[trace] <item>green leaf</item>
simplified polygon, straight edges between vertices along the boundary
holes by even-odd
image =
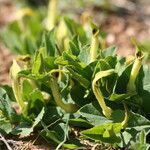
[[[64,20],[70,33],[72,36],[77,35],[78,35],[81,42],[81,43],[85,44],[87,41],[86,33],[85,32],[82,26],[83,25],[81,25],[77,23],[73,20],[67,17],[65,17]]]
[[[46,68],[44,67],[46,67],[44,62],[45,60],[48,56],[47,51],[45,47],[41,47],[43,48],[38,49],[36,53],[35,54],[32,66],[32,73],[37,75],[42,74],[46,71]]]
[[[67,67],[67,68],[71,74],[72,78],[78,81],[83,87],[88,88],[90,86],[90,82],[85,78],[81,75],[77,73],[74,71],[73,70],[73,69]]]
[[[93,127],[93,128],[82,131],[81,134],[91,139],[95,140],[99,140],[103,142],[111,143],[120,142],[120,138],[116,135],[121,132],[122,127],[121,123],[107,123],[102,125],[101,125]]]
[[[129,65],[125,67],[121,66],[120,67],[121,73],[118,74],[120,74],[117,80],[117,82],[115,88],[115,93],[118,94],[122,94],[126,93],[127,86],[129,79],[132,67],[132,64]],[[123,71],[122,69],[123,67]]]
[[[143,65],[144,76],[143,81],[143,89],[149,92],[150,92],[150,83],[149,85],[150,75],[149,77],[150,73],[150,67],[147,65]]]
[[[90,52],[90,45],[86,44],[88,45],[85,45],[81,47],[80,52],[78,56],[79,60],[85,63],[86,64],[90,64],[90,57],[91,59]]]
[[[46,125],[42,123],[42,124],[44,128],[44,132],[43,130],[42,136],[46,138],[46,139],[55,143],[55,144],[59,144],[58,145],[56,149],[61,148],[59,147],[63,146],[64,142],[65,142],[68,135],[69,128],[68,127],[68,123],[64,124],[64,123],[55,124],[55,126],[52,125],[51,128],[51,130],[48,129]]]
[[[3,117],[6,117],[4,118],[10,121],[10,122],[14,122],[18,121],[19,117],[18,119],[19,115],[18,117],[15,111],[12,107],[11,105],[11,101],[7,94],[7,93],[1,86],[0,88],[0,112],[1,112]]]
[[[107,62],[110,66],[110,67],[114,69],[116,67],[117,61],[117,57],[115,56],[108,56],[104,59],[106,63]]]
[[[41,32],[43,27],[42,26],[41,21],[43,20],[41,17],[41,13],[40,15],[38,11],[34,12],[34,17],[23,17],[22,20],[22,24],[21,26],[18,20],[16,20],[7,25],[4,30],[0,34],[0,36],[7,47],[12,51],[18,54],[33,54],[41,41]]]
[[[150,121],[143,116],[137,113],[131,112],[130,110],[129,115],[129,117],[127,125],[128,130],[129,129],[133,128],[131,129],[136,129],[136,131],[140,131],[146,129],[145,132],[146,130],[146,134],[150,129]],[[122,122],[124,118],[125,112],[122,110],[115,110],[112,115],[112,120],[115,122]]]
[[[45,33],[45,44],[47,51],[47,55],[50,56],[54,56],[55,54],[56,49],[55,42],[54,34],[54,30],[52,30],[47,33]]]
[[[131,149],[140,150],[149,150],[150,146],[150,144],[148,143],[146,143],[146,135],[144,130],[142,130],[142,131],[138,133],[136,137],[136,141],[131,141],[130,149],[131,147]]]
[[[6,118],[10,119],[11,118],[11,114],[14,113],[13,109],[11,107],[11,102],[6,92],[3,88],[0,88],[0,109]]]
[[[20,51],[24,48],[22,48],[22,44],[23,44],[21,40],[18,36],[17,34],[12,31],[8,29],[5,29],[4,31],[0,33],[0,37],[1,37],[6,46],[6,47],[10,48],[13,52],[18,53],[19,53],[23,54],[24,53]]]
[[[115,93],[111,94],[111,96],[109,98],[110,101],[121,102],[127,99],[136,94],[137,93],[132,92],[134,93],[124,94],[117,94]]]
[[[76,82],[73,86],[70,91],[70,95],[72,99],[75,103],[81,107],[87,104],[88,103],[89,103],[94,99],[93,95],[91,91],[85,89],[80,83]],[[76,94],[77,93],[79,94]]]
[[[106,123],[112,122],[112,121],[106,118],[101,114],[103,113],[101,113],[94,107],[92,103],[91,103],[89,104],[88,104],[84,106],[81,108],[80,108],[79,112],[81,115],[81,116],[86,118],[90,124],[94,125],[98,125]]]
[[[75,139],[69,139],[69,141],[68,141],[64,144],[63,145],[64,148],[76,150],[74,149],[85,149],[83,144],[81,144],[80,140],[73,138]]]
[[[149,99],[150,95],[150,82],[149,84],[150,78],[150,67],[147,65],[143,65],[143,68],[142,68],[138,78],[137,81],[137,90],[139,95],[142,99],[142,104],[141,108],[149,117],[150,111],[149,113],[150,103]]]
[[[116,54],[116,50],[118,49],[114,46],[110,47],[109,47],[103,50],[102,51],[102,55],[104,58],[108,56],[115,56]]]
[[[84,128],[89,128],[94,126],[90,124],[91,123],[81,118],[74,118],[76,119],[71,119],[69,120],[69,124],[74,126]]]
[[[73,150],[75,149],[84,148],[82,147],[77,146],[79,145],[73,144],[63,144],[63,148],[64,147],[70,150],[73,149]]]
[[[35,119],[35,120],[31,127],[26,128],[22,128],[18,129],[18,130],[22,131],[19,133],[20,135],[26,137],[24,136],[29,136],[33,131],[35,127],[36,126],[37,126],[42,119],[44,115],[45,111],[44,108],[43,108],[36,118]]]
[[[70,40],[69,46],[70,44],[70,49],[73,55],[78,56],[81,50],[81,44],[79,40],[79,37],[78,36],[74,36],[73,40],[71,42]]]
[[[138,131],[140,131],[144,129],[147,129],[148,132],[150,129],[150,121],[141,115],[140,115],[136,113],[130,112],[129,117],[128,123],[128,127],[136,129]]]
[[[33,63],[32,68],[32,73],[35,74],[39,74],[40,72],[40,71],[42,64],[42,55],[39,53],[36,57]]]
[[[62,56],[57,58],[55,62],[57,64],[67,66],[71,66],[79,72],[80,71],[85,67],[87,66],[83,63],[81,62],[80,62],[78,58],[74,55],[70,54],[67,52],[63,52]]]
[[[11,123],[7,120],[2,119],[2,121],[0,116],[0,118],[0,133],[4,133],[3,132],[7,134],[8,134],[12,131],[13,127]]]
[[[22,84],[23,94],[22,93],[23,97],[24,100],[29,100],[29,96],[30,94],[33,90],[33,88],[29,80],[24,80]],[[32,81],[31,80],[31,82],[32,82]]]
[[[54,62],[56,58],[54,57],[48,56],[50,57],[46,57],[44,60],[44,66],[46,71],[49,72],[50,70],[58,68],[56,64]]]
[[[30,92],[28,97],[29,99],[27,101],[28,103],[26,107],[26,112],[29,116],[30,115],[33,113],[34,114],[38,114],[43,107],[44,105],[44,99],[42,94],[41,91],[40,91],[37,89],[33,90],[31,93]]]

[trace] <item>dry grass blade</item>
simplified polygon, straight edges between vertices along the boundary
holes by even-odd
[[[0,141],[2,141],[6,146],[8,150],[13,150],[10,146],[5,138],[0,134]]]

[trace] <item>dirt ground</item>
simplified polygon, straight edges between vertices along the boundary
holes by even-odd
[[[106,39],[108,45],[113,45],[113,44],[117,45],[118,49],[118,53],[121,55],[126,55],[133,54],[134,52],[134,48],[130,40],[131,37],[135,37],[138,40],[142,42],[143,41],[150,41],[150,1],[148,0],[112,0],[115,4],[115,5],[121,8],[120,13],[116,11],[111,10],[106,13],[103,12],[107,11],[100,7],[94,6],[89,6],[84,10],[90,12],[96,22],[101,26],[102,30],[103,30],[108,33],[108,35]],[[1,41],[0,42],[0,85],[9,84],[10,84],[9,73],[9,69],[12,63],[12,61],[15,56],[15,55],[11,53],[11,51],[7,49]],[[15,8],[11,1],[12,0],[0,0],[0,28],[1,28],[12,20],[12,15],[15,10]],[[25,149],[40,150],[48,150],[47,146],[43,146],[43,144],[36,146],[32,143],[33,139],[32,138],[30,143],[30,141],[24,142],[20,141],[16,141],[16,144],[25,145],[26,145]]]

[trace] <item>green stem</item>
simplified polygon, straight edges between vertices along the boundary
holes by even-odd
[[[47,30],[49,30],[49,31],[55,27],[57,14],[57,1],[59,0],[49,0],[48,10],[48,14],[46,26]]]
[[[135,82],[138,75],[141,67],[142,65],[143,56],[141,52],[137,52],[135,61],[134,61],[130,76],[129,81],[127,86],[127,90],[128,92],[132,92],[136,91],[136,87]]]
[[[52,93],[53,96],[57,105],[63,109],[68,113],[75,113],[78,109],[77,105],[71,103],[65,104],[62,100],[61,93],[60,95],[59,89],[56,78],[55,77],[51,77],[50,81],[50,85]]]

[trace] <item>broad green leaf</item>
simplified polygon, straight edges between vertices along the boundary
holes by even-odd
[[[115,93],[111,94],[111,96],[109,98],[110,101],[120,102],[125,100],[136,94],[137,93],[132,92],[134,93],[124,94],[117,94]]]
[[[136,137],[136,141],[131,141],[131,143],[130,148],[134,150],[149,150],[150,146],[150,144],[146,142],[146,135],[144,130],[142,130],[142,131],[138,133]]]
[[[86,105],[81,108],[80,107],[79,113],[80,113],[82,117],[86,118],[90,124],[95,125],[100,125],[106,123],[112,122],[113,121],[109,120],[102,115],[102,113],[101,113],[94,107],[92,103]]]
[[[99,140],[103,142],[109,143],[113,143],[118,142],[121,140],[117,135],[121,131],[122,127],[121,123],[105,123],[107,124],[103,124],[98,126],[93,127],[93,128],[82,131],[81,134],[91,139],[95,140]]]
[[[29,136],[33,131],[35,126],[37,126],[42,119],[44,115],[45,112],[44,107],[35,119],[34,122],[31,127],[27,128],[22,128],[18,129],[22,132],[19,133],[20,135],[26,137],[24,136]]]
[[[146,129],[146,131],[147,133],[150,129],[150,121],[143,116],[137,113],[131,112],[130,110],[129,115],[129,117],[127,125],[127,128],[136,129],[136,131],[138,131]],[[115,122],[121,122],[123,121],[125,112],[122,110],[117,110],[113,112],[112,116],[112,120]]]
[[[80,50],[80,52],[78,56],[79,60],[85,63],[86,64],[90,64],[90,47],[87,43],[87,45],[82,46]]]
[[[116,49],[118,49],[114,46],[110,47],[109,47],[103,50],[102,51],[102,55],[104,58],[108,56],[115,56],[116,54]]]
[[[0,133],[4,133],[8,134],[12,131],[13,127],[11,123],[7,120],[3,119],[2,120],[0,115]]]
[[[68,64],[66,65],[71,65],[75,67],[75,69],[79,69],[79,71],[83,69],[83,68],[87,66],[82,62],[81,63],[77,57],[66,52],[64,52],[62,56],[63,56],[64,60],[69,61],[67,62]]]
[[[69,18],[65,17],[64,20],[66,24],[68,29],[72,36],[77,35],[78,35],[81,42],[81,43],[85,44],[87,41],[86,33],[85,32],[83,28],[80,24],[77,23],[73,20]]]
[[[69,150],[74,149],[72,150],[76,149],[84,148],[81,146],[79,146],[75,144],[70,143],[72,144],[63,144],[63,147],[69,149]]]
[[[12,31],[8,29],[4,30],[4,31],[0,33],[0,36],[4,42],[4,43],[6,46],[6,47],[10,48],[13,52],[18,53],[24,54],[23,53],[21,50],[24,48],[22,48],[22,44],[23,44],[21,39],[16,35],[17,34]]]
[[[90,82],[85,78],[81,75],[77,73],[74,71],[73,70],[73,69],[67,67],[67,68],[71,74],[72,78],[78,81],[83,87],[88,88],[90,86]]]
[[[7,47],[12,51],[18,54],[33,54],[41,41],[41,34],[42,28],[43,28],[41,24],[41,20],[43,20],[40,13],[34,10],[35,15],[31,17],[26,17],[22,18],[22,24],[21,26],[18,20],[16,20],[16,19],[5,27],[4,32],[3,30],[0,34],[0,36]]]
[[[116,67],[117,61],[117,57],[115,56],[108,56],[104,59],[106,63],[107,62],[110,66],[110,67],[114,69]]]
[[[76,150],[74,149],[85,149],[84,145],[80,143],[82,142],[78,139],[76,138],[73,139],[70,139],[64,144],[63,145],[64,148]]]
[[[125,67],[123,67],[123,71],[121,71],[121,73],[118,78],[117,81],[115,89],[115,93],[117,94],[121,94],[126,93],[127,85],[129,80],[130,74],[132,68],[132,64],[129,65]],[[120,67],[122,67],[121,65]]]
[[[22,95],[25,101],[26,99],[26,101],[29,100],[29,96],[30,94],[33,90],[32,83],[31,84],[32,80],[31,82],[28,80],[24,80],[22,84],[22,88],[23,92]]]
[[[149,114],[150,103],[149,99],[150,95],[150,82],[149,84],[150,78],[150,69],[148,65],[144,65],[142,69],[141,70],[141,71],[137,80],[137,89],[138,93],[142,100],[142,104],[141,108],[148,116],[150,113]]]
[[[69,44],[70,46],[70,51],[71,51],[73,55],[78,56],[81,50],[81,44],[79,40],[78,36],[75,36],[72,41],[71,40]]]
[[[44,128],[44,130],[42,134],[40,134],[48,140],[51,141],[56,144],[58,144],[57,149],[59,145],[59,149],[62,145],[63,147],[64,142],[65,142],[68,135],[68,127],[67,125],[63,123],[55,124],[55,126],[52,125],[51,128],[51,130],[48,129],[47,126],[42,123],[42,124]]]
[[[47,59],[47,51],[45,47],[41,47],[43,48],[38,49],[36,53],[35,54],[32,66],[32,73],[34,74],[38,74],[36,75],[41,74],[42,74],[46,71],[45,69],[45,65],[44,61],[46,57]]]
[[[3,88],[0,87],[0,111],[2,111],[2,113],[6,118],[11,120],[12,116],[15,112],[12,108],[11,106],[11,102],[6,92]]]
[[[46,57],[43,61],[44,61],[44,66],[46,71],[49,72],[50,70],[58,68],[58,67],[54,62],[56,58],[54,57],[48,56],[50,57]]]
[[[54,56],[55,54],[56,49],[55,46],[55,41],[54,34],[54,30],[49,31],[51,32],[45,33],[45,44],[47,51],[47,55],[50,56]]]
[[[39,89],[34,89],[31,93],[30,92],[28,97],[29,99],[27,101],[26,111],[28,115],[34,114],[38,114],[43,107],[44,105],[44,99],[42,94],[41,91],[37,90]]]
[[[83,119],[79,118],[74,118],[76,119],[71,119],[69,120],[69,124],[74,126],[84,128],[89,128],[94,126],[90,124],[91,123]]]
[[[138,131],[142,131],[140,130],[146,129],[147,131],[150,130],[150,121],[141,115],[140,115],[136,113],[131,112],[129,115],[128,126],[128,127],[136,129]]]
[[[143,68],[144,74],[143,85],[143,89],[149,92],[150,92],[150,83],[149,85],[150,75],[149,77],[150,73],[150,67],[148,65],[144,65]]]
[[[32,73],[35,74],[39,74],[40,72],[40,71],[42,64],[42,55],[39,53],[35,59],[32,66]]]
[[[0,117],[4,117],[4,119],[5,119],[11,123],[17,122],[21,120],[19,120],[20,118],[18,114],[17,116],[17,114],[14,109],[13,109],[11,104],[11,100],[8,95],[6,91],[1,87],[0,88]]]
[[[52,105],[47,105],[45,108],[45,113],[43,117],[43,119],[42,119],[46,126],[47,125],[48,125],[52,123],[53,125],[53,123],[58,121],[58,122],[62,120],[64,114],[61,108],[59,107],[54,106],[51,104]]]
[[[67,66],[71,66],[79,72],[80,70],[81,72],[83,68],[87,66],[83,63],[81,62],[80,62],[78,58],[74,55],[70,54],[67,52],[63,52],[62,56],[60,57],[57,58],[59,59],[56,59],[55,63],[61,65]]]
[[[75,83],[71,89],[70,91],[70,95],[72,99],[75,103],[81,107],[87,104],[88,103],[89,103],[94,100],[93,93],[91,91],[87,90],[79,83]],[[76,94],[77,93],[79,94]]]

